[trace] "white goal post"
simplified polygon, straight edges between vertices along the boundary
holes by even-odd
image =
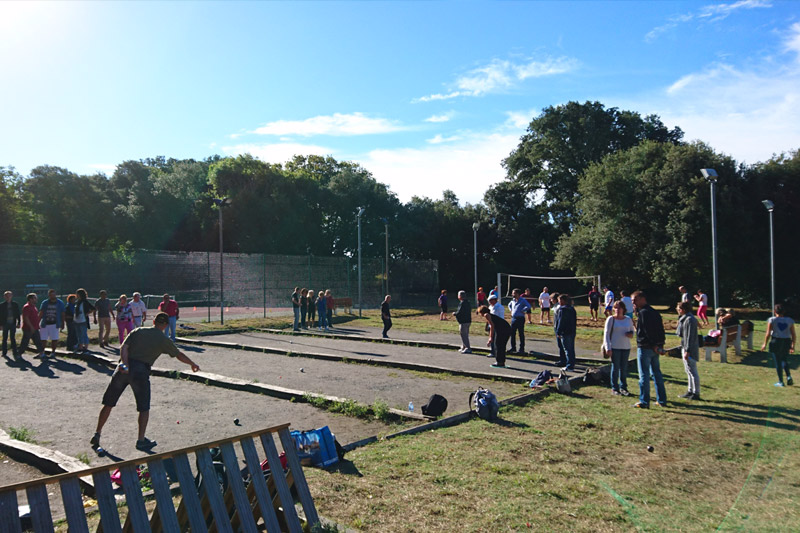
[[[522,275],[506,273],[497,273],[497,280],[498,294],[502,296],[509,297],[512,289],[515,288],[512,284],[512,279],[529,279],[549,281],[550,280],[589,280],[596,281],[596,285],[599,289],[601,286],[601,275],[579,276],[540,276]],[[506,290],[505,294],[502,290],[504,280],[505,280]],[[538,297],[538,293],[533,296]]]

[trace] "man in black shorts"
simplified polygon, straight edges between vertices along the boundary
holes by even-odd
[[[190,366],[193,372],[200,371],[199,366],[179,350],[175,345],[164,333],[169,325],[169,316],[163,312],[159,312],[154,319],[154,327],[141,327],[134,330],[128,335],[121,346],[121,362],[115,371],[103,397],[101,410],[99,416],[96,431],[90,442],[93,447],[99,448],[101,431],[107,421],[112,410],[126,387],[130,385],[135,397],[138,414],[138,438],[135,448],[141,451],[148,451],[158,444],[144,437],[149,419],[150,401],[150,368],[161,354],[167,354]]]

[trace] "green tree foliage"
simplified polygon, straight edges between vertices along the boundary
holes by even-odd
[[[580,176],[591,163],[600,161],[605,155],[630,148],[645,140],[679,143],[684,133],[678,128],[669,131],[657,116],[651,115],[642,118],[638,113],[610,108],[606,109],[600,102],[587,102],[583,103],[573,102],[558,106],[545,108],[541,115],[533,119],[519,144],[503,162],[508,179],[522,184],[530,192],[537,192],[561,231],[567,231],[572,222],[579,193],[578,188]]]
[[[0,167],[0,242],[15,242],[19,240],[23,234],[23,228],[26,218],[21,204],[21,194],[22,176],[15,171],[14,167]]]

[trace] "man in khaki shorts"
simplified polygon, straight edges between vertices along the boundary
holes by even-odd
[[[121,361],[114,373],[102,399],[103,406],[99,414],[96,432],[89,442],[93,448],[100,448],[100,436],[103,428],[122,393],[130,385],[135,397],[138,414],[138,436],[135,449],[142,451],[148,451],[157,445],[156,441],[146,439],[145,434],[149,419],[150,401],[150,383],[149,379],[151,367],[161,354],[165,353],[190,366],[193,372],[200,371],[199,366],[177,348],[174,344],[164,333],[170,323],[167,313],[159,312],[154,319],[154,326],[137,328],[127,336],[121,346]]]
[[[111,329],[112,318],[116,319],[114,312],[112,303],[107,297],[107,291],[101,290],[99,293],[99,297],[94,304],[96,312],[94,322],[99,325],[98,341],[101,348],[109,345],[109,337]]]

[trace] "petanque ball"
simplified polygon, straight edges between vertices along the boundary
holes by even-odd
[[[239,424],[240,426],[240,420],[237,418],[236,417],[233,421],[234,424],[238,426]]]
[[[652,445],[648,445],[647,447],[647,451],[652,453],[653,451],[654,453],[654,447]]]

